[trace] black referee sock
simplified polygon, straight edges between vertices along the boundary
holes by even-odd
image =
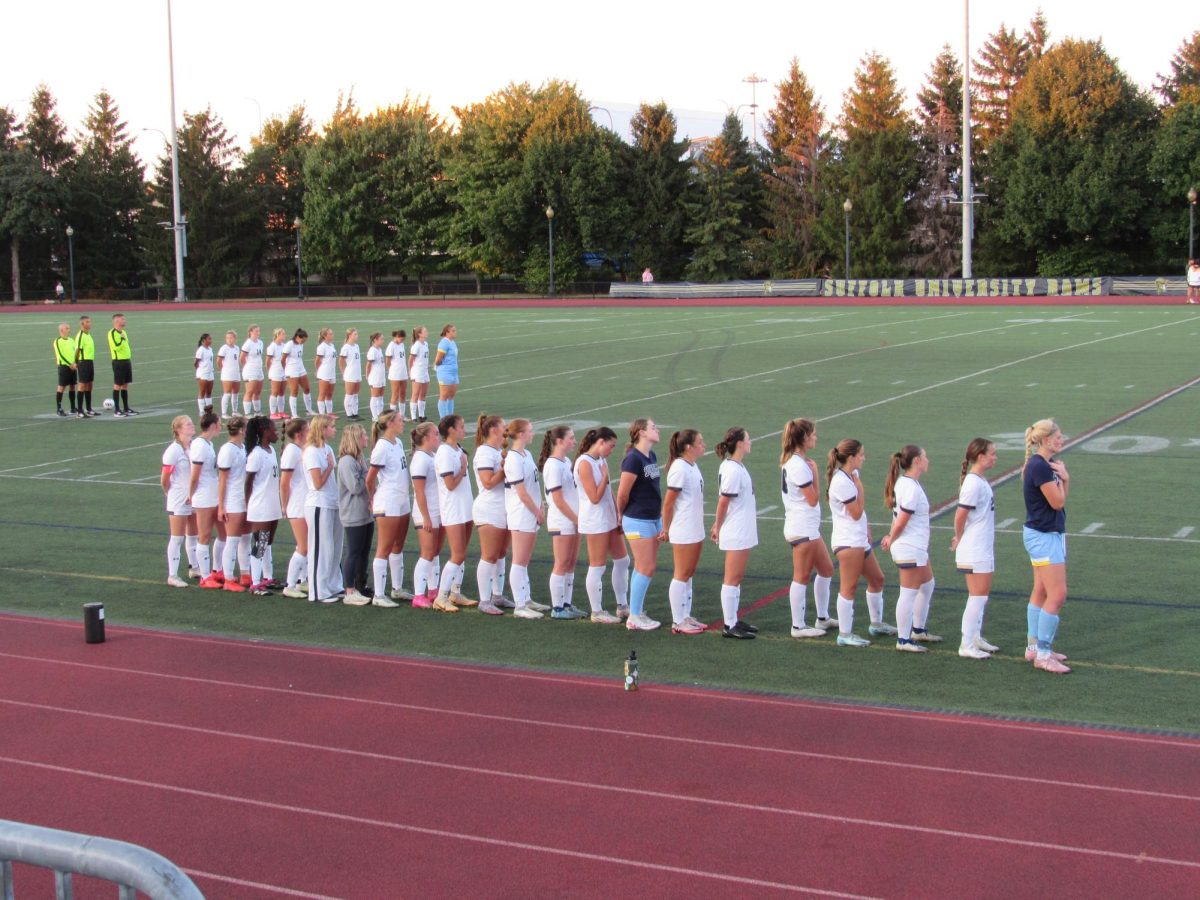
[[[125,413],[130,411],[128,397],[128,391],[124,389],[120,391],[120,396],[123,403]]]
[[[70,398],[71,412],[73,413],[77,412],[76,397],[77,391],[73,388],[69,389],[70,393]]]
[[[62,406],[63,392],[59,391],[55,393],[56,403],[56,409],[60,411],[62,410]]]
[[[89,390],[81,392],[82,396],[86,399],[86,407],[88,412],[93,411],[92,398],[92,390]],[[82,410],[83,407],[83,402],[81,399],[80,404]]]
[[[120,405],[119,401],[120,393],[117,389],[113,389],[112,394],[112,398],[114,406],[114,411],[120,411]]]

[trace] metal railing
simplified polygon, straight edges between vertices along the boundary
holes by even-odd
[[[14,900],[12,863],[20,863],[53,870],[55,875],[55,887],[57,900],[73,900],[72,875],[76,874],[108,881],[117,884],[119,900],[134,900],[138,891],[156,900],[204,900],[203,895],[187,875],[167,859],[154,852],[134,844],[0,819],[0,900]]]

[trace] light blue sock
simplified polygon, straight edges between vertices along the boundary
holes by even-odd
[[[1060,617],[1042,611],[1039,619],[1037,633],[1037,642],[1038,650],[1048,652],[1053,644]]]
[[[635,569],[632,573],[630,579],[630,614],[639,616],[643,614],[645,597],[651,582],[651,578],[639,572]]]
[[[1027,607],[1027,636],[1030,642],[1036,640],[1038,633],[1040,618],[1042,614],[1042,610],[1030,603]]]
[[[455,410],[455,402],[454,398],[450,398],[450,399],[446,401],[447,407],[447,414],[453,414]]]
[[[447,414],[446,405],[446,401],[439,399],[437,402],[437,407],[439,415],[439,418],[444,418]]]

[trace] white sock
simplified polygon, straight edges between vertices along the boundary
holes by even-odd
[[[726,584],[722,584],[720,598],[724,623],[728,627],[732,627],[737,623],[738,603],[737,588]]]
[[[585,584],[590,607],[592,613],[600,612],[603,608],[602,602],[603,578],[606,566],[589,566],[585,580]]]
[[[353,409],[353,400],[355,399],[353,395],[345,394],[343,400],[343,408],[346,415],[349,416],[354,414]]]
[[[182,548],[184,541],[184,537],[171,535],[169,539],[167,547],[167,567],[168,577],[178,577]]]
[[[926,627],[936,580],[932,578],[920,586],[918,597],[914,605],[913,616],[913,627],[924,631]]]
[[[549,578],[549,590],[552,605],[554,609],[562,609],[565,605],[566,576],[558,574],[552,572]]]
[[[430,586],[436,585],[440,582],[441,572],[440,556],[434,556],[430,562],[430,572],[428,578]]]
[[[373,597],[386,597],[386,582],[388,571],[388,560],[385,558],[374,557],[372,563],[373,587]]]
[[[492,589],[495,573],[496,563],[491,563],[480,559],[477,565],[476,576],[480,602],[489,602],[492,595]]]
[[[492,596],[502,597],[504,593],[506,574],[506,558],[502,557],[497,560],[495,572],[492,581]],[[514,594],[514,600],[516,600],[515,592]]]
[[[806,624],[806,601],[807,585],[794,581],[790,583],[789,594],[789,602],[793,628],[804,628]]]
[[[198,568],[197,547],[199,538],[195,535],[187,535],[185,538],[185,550],[188,562],[190,568]]]
[[[967,644],[973,640],[981,637],[981,628],[988,595],[969,595],[964,611],[962,621],[962,643]]]
[[[211,411],[213,407],[213,401],[211,396],[205,398],[205,411]]]
[[[240,536],[237,545],[237,549],[238,567],[241,574],[248,574],[250,571],[250,552],[252,541],[252,535],[248,533]]]
[[[686,606],[687,590],[686,582],[673,578],[669,584],[668,595],[673,624],[680,624],[687,616]]]
[[[876,623],[880,623],[884,621],[884,597],[883,592],[874,592],[868,591],[866,595],[868,608],[871,622]]]
[[[291,415],[294,419],[298,414],[297,410],[298,398],[295,396],[288,396],[288,402]]]
[[[401,551],[400,553],[390,553],[387,560],[390,572],[392,586],[394,590],[402,590],[404,581],[404,555]]]
[[[203,398],[197,398],[197,402],[198,412],[201,417],[204,413],[206,408],[205,406],[205,402]]]
[[[264,550],[262,560],[262,572],[264,581],[273,581],[273,547],[269,543]]]
[[[378,418],[382,413],[384,409],[384,402],[382,397],[372,397],[369,404],[372,417],[373,420]]]
[[[409,405],[410,413],[410,420],[418,418],[418,405],[416,401],[410,401]]]
[[[686,595],[684,609],[685,617],[692,617],[692,612],[694,592],[693,585],[693,578],[689,578],[686,583]]]
[[[524,607],[531,598],[530,582],[527,567],[514,563],[511,573],[511,586],[514,601],[518,607]]]
[[[213,542],[211,559],[215,571],[221,571],[224,575],[224,558],[226,541],[217,537]]]
[[[209,544],[198,544],[196,550],[199,571],[202,579],[206,579],[212,574],[210,552]]]
[[[447,595],[452,592],[457,566],[450,561],[442,569],[441,575],[439,581],[439,595]]]
[[[837,606],[839,626],[839,634],[844,635],[848,635],[853,631],[854,608],[854,604],[852,600],[845,599],[839,594],[837,600]]]
[[[829,618],[829,604],[830,598],[832,577],[825,577],[817,575],[814,580],[814,595],[817,617],[821,619],[825,619]]]
[[[429,577],[429,571],[431,567],[431,561],[419,557],[417,562],[414,567],[413,573],[414,585],[413,592],[416,597],[425,595],[428,589]]]
[[[896,625],[899,638],[907,640],[911,638],[913,623],[913,611],[919,589],[900,587],[895,609]]]
[[[241,543],[240,538],[235,538],[225,541],[222,557],[222,570],[227,580],[233,580],[236,562],[237,553]]]
[[[310,393],[303,394],[303,398],[306,414],[311,416],[313,412],[311,397]]]
[[[288,589],[295,589],[301,580],[302,572],[307,560],[305,556],[300,554],[298,551],[294,551],[289,560],[286,579]]]
[[[253,584],[258,584],[263,581],[262,562],[261,558],[251,554],[250,563],[251,578]]]
[[[574,573],[573,571],[564,576],[565,581],[564,590],[564,605],[569,606],[573,606]]]
[[[614,560],[611,578],[611,583],[615,594],[618,607],[628,607],[628,586],[629,578],[628,574],[630,562],[629,557],[626,556],[620,559]]]
[[[422,400],[417,402],[417,413],[418,417],[425,417],[426,411],[426,401]]]
[[[250,417],[253,411],[253,401],[247,398],[242,399],[243,416]]]
[[[223,418],[227,415],[230,396],[228,393],[223,392],[221,396],[220,414]]]

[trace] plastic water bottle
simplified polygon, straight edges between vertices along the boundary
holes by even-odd
[[[631,650],[629,656],[624,662],[624,689],[627,691],[637,691],[639,683],[639,666],[635,650]]]

